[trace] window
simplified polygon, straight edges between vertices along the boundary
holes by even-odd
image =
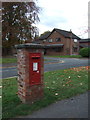
[[[61,40],[61,38],[56,38],[56,42],[60,42]]]
[[[48,42],[52,42],[52,39],[49,39]]]
[[[54,48],[52,49],[56,52],[62,52],[63,50],[63,48],[61,47],[56,47],[58,48]]]
[[[46,42],[46,38],[45,40],[44,38],[43,43]]]
[[[74,42],[77,42],[77,39],[74,39]]]

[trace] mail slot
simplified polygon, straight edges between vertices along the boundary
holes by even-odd
[[[30,66],[29,64],[30,68],[29,66],[30,70],[30,72],[29,70],[30,74],[30,85],[34,85],[42,83],[41,82],[41,54],[39,53],[31,53],[29,54],[30,58]]]
[[[36,58],[36,59],[41,57],[39,56],[32,56],[32,58]]]

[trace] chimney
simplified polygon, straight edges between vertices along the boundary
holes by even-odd
[[[72,31],[71,28],[69,34],[70,38],[72,38]]]

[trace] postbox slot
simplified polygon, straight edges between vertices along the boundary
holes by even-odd
[[[33,60],[34,59],[40,58],[40,56],[32,56]]]

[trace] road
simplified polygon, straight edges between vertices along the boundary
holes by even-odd
[[[44,72],[52,71],[56,70],[65,69],[76,67],[83,66],[88,66],[88,59],[84,59],[70,58],[54,58],[46,57],[44,58],[49,60],[45,61],[44,62]],[[16,64],[9,64],[5,65],[5,64],[1,66],[3,67],[2,70],[0,66],[0,74],[2,71],[2,76],[0,78],[6,78],[10,77],[17,76],[17,69]]]

